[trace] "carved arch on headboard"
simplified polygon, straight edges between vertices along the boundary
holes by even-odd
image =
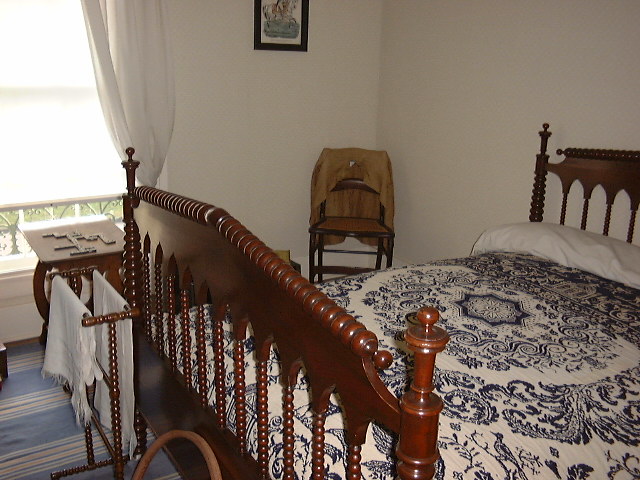
[[[547,172],[552,172],[558,176],[562,185],[562,204],[559,224],[565,223],[569,191],[575,182],[579,182],[584,189],[580,229],[586,230],[591,194],[596,186],[602,187],[605,193],[606,211],[602,231],[603,235],[608,235],[612,208],[615,198],[620,191],[626,192],[630,200],[630,213],[626,241],[631,243],[633,239],[638,208],[640,203],[640,151],[576,148],[558,149],[556,153],[565,157],[558,163],[549,163],[549,156],[547,152],[547,143],[550,136],[549,125],[545,123],[539,134],[541,138],[540,150],[537,157],[529,221],[534,222],[541,222],[543,218]]]

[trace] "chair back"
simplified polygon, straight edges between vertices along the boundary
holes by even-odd
[[[333,192],[337,191],[353,189],[357,189],[366,191],[374,194],[379,195],[379,192],[368,185],[362,179],[354,178],[349,178],[340,180],[332,190]]]
[[[380,200],[380,193],[366,183],[363,179],[353,178],[347,178],[338,181],[329,194],[335,196],[335,192],[341,192],[341,200],[334,202],[334,204],[348,206],[348,208],[337,211],[330,212],[331,215],[340,216],[349,216],[356,217],[360,216],[367,218],[372,216],[366,211],[371,209],[365,206],[372,201],[373,195],[378,208],[378,214],[377,219],[384,223],[385,209]],[[327,199],[320,204],[320,218],[325,218]]]
[[[319,220],[321,203],[326,200],[326,214],[330,216],[348,216],[377,218],[380,202],[385,208],[385,214],[384,223],[393,229],[394,205],[393,180],[391,163],[387,151],[379,151],[356,148],[324,148],[319,157],[314,168],[311,181],[311,206],[309,224],[313,225]],[[344,179],[360,179],[379,195],[364,190],[356,191],[352,190],[348,191],[342,190],[332,191]]]

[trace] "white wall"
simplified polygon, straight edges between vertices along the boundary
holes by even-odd
[[[30,269],[9,273],[0,274],[0,342],[5,343],[22,340],[39,336],[42,328],[43,321],[39,314],[33,301],[32,274]]]
[[[306,266],[309,190],[312,168],[324,146],[376,148],[376,117],[379,85],[381,18],[382,0],[314,0],[310,3],[309,52],[253,51],[253,2],[220,0],[171,0],[170,5],[170,25],[175,59],[177,106],[175,129],[166,170],[168,189],[225,208],[274,249],[292,249],[292,256]],[[30,283],[6,301],[0,298],[0,342],[39,336],[41,323],[31,299]],[[0,290],[15,280],[0,278]]]
[[[381,0],[314,0],[310,2],[308,52],[253,51],[253,2],[231,2],[224,0],[174,0],[170,9],[176,63],[177,119],[169,156],[169,186],[171,190],[225,208],[274,249],[291,249],[293,258],[305,257],[308,246],[309,188],[312,169],[323,147],[376,147],[376,116],[378,108]]]
[[[640,90],[637,83],[640,76],[640,2],[633,0],[592,0],[516,2],[511,0],[464,1],[384,0],[383,19],[380,110],[378,117],[378,145],[388,150],[393,161],[396,190],[397,255],[412,261],[467,255],[481,230],[495,224],[528,220],[535,156],[539,146],[538,132],[543,122],[551,123],[550,153],[559,147],[640,148]]]

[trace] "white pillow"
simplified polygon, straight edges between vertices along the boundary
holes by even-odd
[[[567,226],[536,222],[527,222],[494,227],[485,231],[475,243],[471,254],[491,252],[511,252],[531,254],[570,267],[576,268],[640,289],[640,247],[617,239]]]

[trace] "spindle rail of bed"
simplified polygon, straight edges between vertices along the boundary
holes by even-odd
[[[134,350],[136,397],[141,415],[135,425],[141,451],[144,447],[145,421],[158,435],[173,429],[196,431],[211,444],[226,479],[268,478],[269,457],[267,395],[267,362],[272,345],[276,344],[281,364],[283,391],[283,478],[294,478],[293,386],[302,367],[310,380],[313,415],[312,467],[314,479],[324,478],[324,415],[331,393],[337,391],[346,417],[347,471],[348,479],[360,479],[360,453],[370,421],[378,421],[400,435],[396,450],[398,475],[403,479],[431,479],[438,455],[437,444],[438,416],[443,403],[433,391],[434,356],[444,348],[449,336],[435,324],[439,312],[429,308],[421,310],[420,324],[408,328],[405,338],[416,359],[411,389],[399,400],[381,382],[376,370],[388,367],[392,361],[391,353],[378,349],[377,337],[316,288],[223,209],[150,187],[135,187],[135,170],[139,163],[133,159],[134,149],[127,149],[128,160],[122,163],[127,172],[127,193],[124,197],[125,242],[123,262],[125,296],[133,310],[143,312],[134,322]],[[234,351],[235,431],[227,428],[223,358],[220,349],[214,350],[215,401],[208,402],[204,304],[212,305],[213,345],[222,345],[222,321],[227,315],[233,319]],[[244,343],[250,323],[257,353],[257,459],[247,455],[247,418],[244,361]],[[186,479],[206,476],[203,463],[189,444],[173,444],[170,453]],[[189,312],[196,305],[195,332],[189,332]],[[192,333],[195,339],[196,361],[188,360]],[[175,323],[180,323],[181,339],[176,339]],[[151,324],[165,319],[168,327]],[[168,342],[168,354],[163,354],[163,343]]]

